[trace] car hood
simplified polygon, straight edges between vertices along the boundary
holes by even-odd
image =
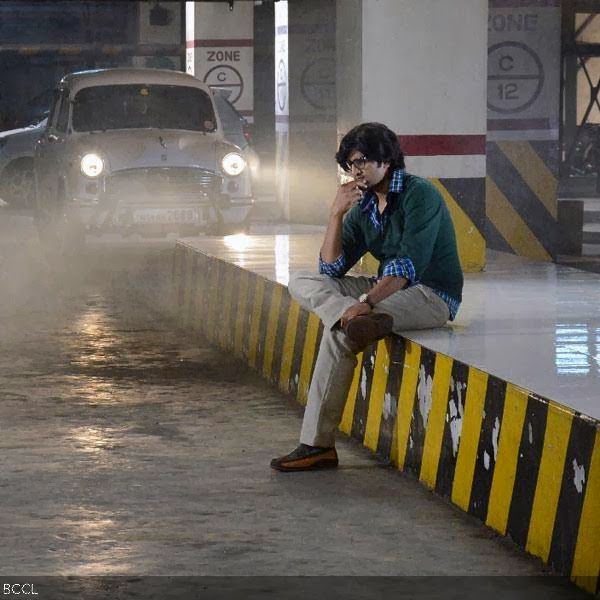
[[[187,132],[175,130],[147,129],[143,130],[121,130],[78,134],[77,151],[80,155],[92,152],[98,153],[107,161],[110,172],[127,169],[159,167],[198,167],[214,171],[220,170],[220,158],[226,151],[237,148],[223,141],[220,134],[213,133]]]

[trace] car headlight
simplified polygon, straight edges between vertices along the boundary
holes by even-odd
[[[94,153],[90,153],[83,156],[80,164],[82,173],[88,177],[97,177],[103,172],[104,168],[104,163],[101,157]]]
[[[222,167],[226,174],[232,176],[236,176],[242,173],[246,167],[246,161],[240,154],[235,152],[231,152],[224,156],[221,162]]]

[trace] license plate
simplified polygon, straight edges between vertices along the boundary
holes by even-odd
[[[179,224],[198,223],[198,213],[197,209],[191,208],[185,208],[181,209],[138,209],[133,212],[133,221],[137,224],[168,224],[175,223]]]

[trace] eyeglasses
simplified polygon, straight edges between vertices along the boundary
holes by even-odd
[[[351,161],[347,161],[344,167],[344,171],[350,172],[353,165],[356,169],[360,170],[364,168],[369,159],[364,155]]]

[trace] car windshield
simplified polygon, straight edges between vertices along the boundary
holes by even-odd
[[[82,89],[75,95],[72,121],[74,131],[88,131],[122,129],[154,128],[175,129],[199,131],[215,131],[216,121],[210,97],[202,90],[194,87],[166,85],[129,84],[125,85],[95,86]]]

